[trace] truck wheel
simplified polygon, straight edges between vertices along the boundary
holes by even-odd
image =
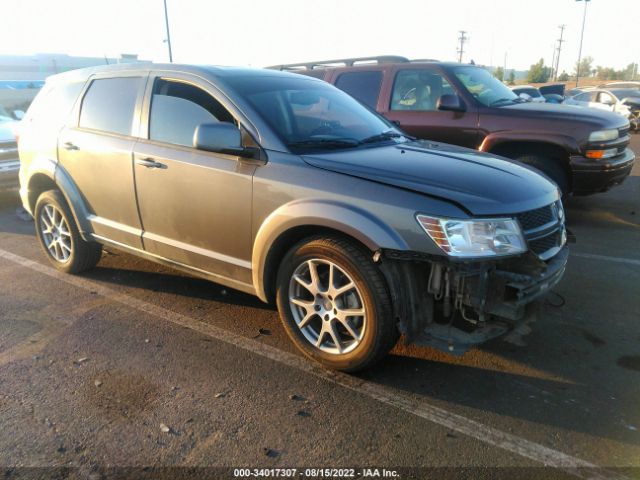
[[[557,159],[544,157],[536,155],[524,155],[515,159],[537,169],[556,183],[564,196],[570,193],[570,182],[566,171]]]
[[[40,195],[35,205],[34,217],[37,236],[42,247],[48,259],[57,269],[66,273],[79,273],[95,266],[101,258],[102,246],[97,243],[84,241],[80,235],[74,219],[64,198],[60,192],[55,190],[49,190]]]
[[[393,318],[390,297],[382,274],[365,251],[348,240],[331,237],[315,237],[299,243],[286,254],[280,266],[277,279],[277,304],[281,319],[287,333],[296,346],[307,356],[330,368],[344,371],[353,372],[369,367],[382,358],[396,343],[399,335]]]

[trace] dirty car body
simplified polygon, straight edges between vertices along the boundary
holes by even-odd
[[[59,217],[79,231],[67,259],[56,256],[59,241],[45,216],[39,236],[54,265],[69,272],[78,249],[105,244],[254,295],[267,302],[277,301],[282,319],[294,318],[292,338],[307,355],[333,367],[352,371],[369,365],[379,354],[355,358],[369,337],[384,330],[378,314],[381,310],[408,341],[432,345],[455,354],[513,330],[534,317],[536,301],[561,279],[567,259],[564,217],[558,187],[528,166],[463,147],[415,140],[344,93],[320,80],[281,72],[233,68],[168,65],[125,65],[82,70],[53,77],[43,91],[64,94],[59,118],[49,130],[38,124],[38,112],[46,109],[46,97],[28,112],[20,139],[20,191],[24,206],[39,221],[49,208],[60,210]],[[130,87],[131,115],[113,131],[101,131],[113,127],[92,119],[91,104],[114,78],[120,92]],[[317,295],[304,301],[292,294],[302,286]],[[368,281],[380,274],[375,295],[368,295]],[[160,115],[167,109],[180,121],[164,123]],[[328,288],[316,289],[324,272],[328,272]],[[83,267],[97,263],[99,256],[85,261]],[[388,296],[390,308],[377,302]],[[335,331],[334,317],[343,325]],[[357,257],[341,256],[339,249]],[[363,276],[357,268],[367,263]]]

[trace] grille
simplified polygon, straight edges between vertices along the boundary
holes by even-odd
[[[555,219],[554,213],[551,205],[550,205],[536,209],[518,214],[517,217],[524,231],[531,230],[542,226],[554,221]]]
[[[551,234],[537,239],[528,241],[529,246],[532,251],[538,255],[542,255],[543,254],[552,248],[560,246],[561,239],[561,235],[559,231],[556,231]]]
[[[517,218],[522,228],[530,250],[545,260],[552,255],[551,249],[562,246],[562,234],[564,226],[564,219],[562,206],[559,202],[554,204],[518,214]]]
[[[630,129],[630,127],[624,127],[619,129],[619,136],[620,138],[625,136],[628,135],[629,135]]]

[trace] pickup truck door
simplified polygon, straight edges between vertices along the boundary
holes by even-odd
[[[406,68],[398,67],[391,81],[384,90],[385,96],[383,103],[379,103],[378,111],[391,121],[399,122],[401,128],[408,133],[419,138],[449,143],[471,148],[478,148],[478,112],[476,106],[466,105],[466,111],[462,112],[440,111],[436,108],[437,101],[442,94],[457,94],[462,98],[456,88],[439,69],[428,66],[422,66],[418,68]]]
[[[222,121],[235,122],[234,118],[217,98],[210,84],[198,78],[167,71],[167,75],[151,75],[145,98],[140,138],[134,149],[134,168],[139,209],[144,231],[143,240],[145,251],[155,255],[227,279],[233,279],[246,284],[251,284],[251,216],[253,175],[257,166],[235,156],[202,151],[192,148],[192,140],[196,127],[201,124]]]

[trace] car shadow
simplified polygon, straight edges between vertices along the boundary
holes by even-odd
[[[111,257],[120,257],[121,254],[108,253],[103,258],[98,266],[91,270],[84,273],[84,277],[103,283],[109,283],[131,288],[156,292],[193,299],[198,299],[221,304],[241,306],[275,311],[274,307],[263,302],[256,297],[234,289],[225,287],[207,280],[195,277],[162,267],[144,260],[122,254],[128,262],[133,262],[134,266],[140,266],[140,270],[119,266],[120,260],[115,260]],[[153,271],[149,270],[154,268],[159,270]]]

